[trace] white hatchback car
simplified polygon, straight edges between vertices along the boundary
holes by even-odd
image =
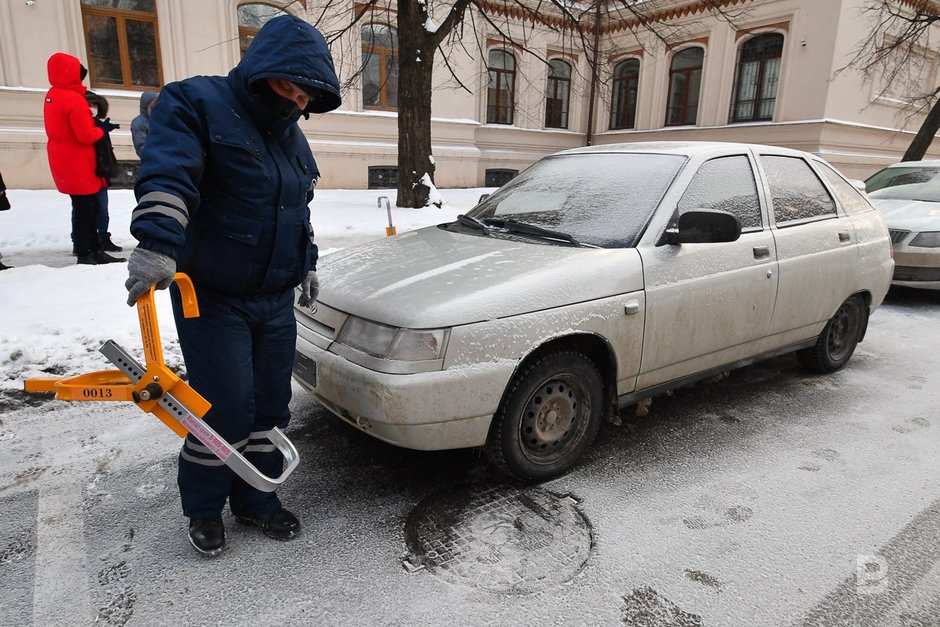
[[[871,201],[886,222],[894,247],[894,258],[896,263],[892,284],[921,289],[940,290],[940,161],[931,161],[902,162],[888,166],[868,178],[865,183]]]
[[[598,146],[567,151],[542,159],[456,221],[398,235],[328,255],[318,264],[322,288],[314,313],[296,308],[299,336],[295,377],[327,408],[356,428],[394,445],[427,450],[482,446],[496,467],[521,480],[545,480],[567,471],[589,446],[605,416],[625,406],[707,376],[793,350],[805,366],[825,373],[843,367],[866,332],[868,317],[887,293],[893,269],[887,229],[865,197],[825,162],[807,153],[759,145],[663,142]]]

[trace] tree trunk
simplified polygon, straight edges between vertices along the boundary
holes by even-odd
[[[901,161],[919,161],[924,157],[940,127],[940,99],[939,97],[928,114],[904,155]]]
[[[420,182],[426,173],[433,180],[435,168],[431,158],[431,100],[433,64],[436,47],[424,25],[427,15],[418,0],[402,0],[398,5],[397,23],[399,35],[398,163],[399,169],[397,207],[425,207],[428,203],[430,188]]]

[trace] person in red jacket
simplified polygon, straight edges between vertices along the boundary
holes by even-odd
[[[103,137],[104,131],[95,124],[84,96],[86,89],[82,82],[88,71],[76,57],[63,53],[54,53],[47,62],[48,77],[51,87],[45,96],[44,113],[45,130],[48,138],[47,151],[51,172],[58,191],[71,197],[74,219],[73,236],[79,264],[98,264],[125,261],[102,252],[98,239],[96,225],[98,209],[97,194],[104,184],[103,178],[96,175],[96,157],[94,144]]]

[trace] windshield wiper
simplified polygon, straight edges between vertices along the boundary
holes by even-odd
[[[524,234],[554,240],[560,240],[575,246],[598,248],[597,246],[580,242],[569,234],[509,219],[487,218],[484,221],[486,225],[491,225],[503,229],[509,232]]]
[[[491,227],[482,221],[474,217],[468,216],[460,213],[457,217],[457,220],[461,225],[482,231],[485,235]]]

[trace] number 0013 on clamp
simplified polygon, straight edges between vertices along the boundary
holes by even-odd
[[[189,432],[248,484],[267,493],[276,490],[299,464],[299,455],[293,443],[276,427],[267,432],[268,439],[283,455],[287,464],[281,475],[275,478],[264,475],[202,419],[212,405],[165,365],[154,303],[154,289],[152,288],[136,301],[146,366],[143,366],[113,340],[109,340],[98,350],[118,369],[94,372],[67,378],[36,378],[23,381],[26,392],[53,392],[57,400],[80,401],[131,401],[146,412],[153,414],[178,435],[184,438]],[[174,278],[182,298],[184,318],[200,316],[193,284],[187,275],[178,272]]]

